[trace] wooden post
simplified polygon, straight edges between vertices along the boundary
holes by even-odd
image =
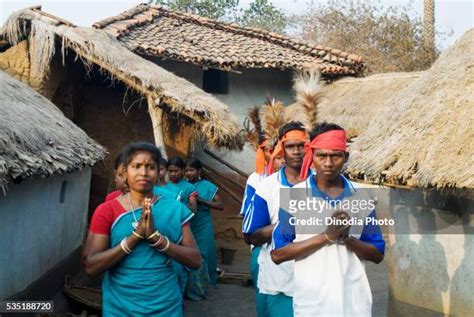
[[[162,109],[157,106],[156,105],[154,100],[152,96],[148,96],[147,98],[149,114],[152,122],[153,132],[155,144],[160,150],[162,154],[163,158],[167,159],[166,149],[165,147],[163,135],[163,113]]]

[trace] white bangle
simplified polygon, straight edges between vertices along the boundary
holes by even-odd
[[[155,236],[160,236],[160,234],[156,229],[156,231],[151,234],[151,235],[147,237],[148,240],[154,237]]]
[[[129,255],[132,251],[132,249],[128,246],[127,239],[128,238],[124,238],[123,240],[123,244],[124,246],[128,252]]]
[[[144,239],[146,238],[142,236],[135,231],[132,231],[132,234],[137,237],[143,240]]]
[[[127,254],[130,254],[132,250],[128,247],[126,240],[126,238],[125,238],[120,242],[120,246],[123,251]]]
[[[165,247],[161,249],[156,249],[160,252],[165,252],[169,249],[170,245],[170,242],[168,238],[166,237],[163,238],[166,239],[166,243]]]
[[[163,241],[163,237],[161,234],[158,239],[155,243],[152,244],[148,244],[152,247],[156,247]]]

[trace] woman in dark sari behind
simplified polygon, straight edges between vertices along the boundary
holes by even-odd
[[[188,181],[192,184],[197,192],[197,210],[191,222],[191,230],[195,239],[203,259],[200,270],[191,271],[189,277],[186,289],[186,297],[195,300],[203,299],[207,297],[207,291],[209,284],[216,287],[217,277],[216,248],[214,231],[211,213],[211,208],[223,210],[223,206],[220,198],[218,194],[218,187],[211,182],[202,178],[202,164],[197,158],[189,158],[186,162],[185,171],[185,175]]]

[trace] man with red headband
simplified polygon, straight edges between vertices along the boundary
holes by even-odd
[[[291,213],[280,208],[279,221],[273,233],[273,249],[271,256],[273,261],[280,265],[294,260],[295,291],[293,300],[294,316],[371,316],[372,296],[363,261],[371,261],[377,263],[383,260],[385,244],[379,226],[365,223],[357,227],[342,223],[324,225],[320,226],[321,231],[307,231],[298,221],[302,214],[294,211]],[[311,132],[312,142],[306,145],[306,153],[301,171],[301,178],[306,176],[309,168],[312,164],[316,173],[292,188],[292,194],[296,195],[296,191],[301,190],[312,198],[328,203],[327,208],[329,219],[349,220],[353,218],[365,220],[376,218],[375,210],[371,207],[362,212],[352,214],[352,210],[334,212],[330,207],[346,201],[351,204],[368,198],[360,188],[356,190],[352,184],[340,173],[349,156],[346,146],[346,133],[342,128],[334,124],[321,123]],[[310,216],[317,216],[316,211],[310,210]]]
[[[279,265],[273,263],[270,256],[272,231],[278,219],[280,188],[289,188],[303,180],[299,176],[303,161],[305,144],[308,140],[304,126],[299,122],[289,122],[279,129],[279,141],[271,157],[268,170],[269,176],[259,183],[249,212],[244,216],[243,231],[246,242],[255,245],[261,245],[261,250],[258,259],[259,266],[257,284],[259,292],[257,296],[257,312],[259,317],[291,317],[293,313],[292,295],[294,290],[293,281],[293,263],[289,262]],[[277,173],[272,174],[275,158],[283,155],[286,163]]]

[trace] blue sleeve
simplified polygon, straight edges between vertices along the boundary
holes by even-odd
[[[209,200],[209,201],[213,201],[215,196],[217,193],[219,189],[219,187],[218,187],[214,184],[210,182],[208,182],[211,193]]]
[[[193,184],[189,183],[188,182],[189,186],[187,186],[187,195],[189,200],[189,197],[193,196],[197,196],[197,190],[195,186]]]
[[[170,235],[168,236],[171,242],[175,243],[180,244],[182,240],[182,226],[189,222],[194,215],[188,207],[181,203],[173,200],[168,199],[166,207],[173,211],[173,215],[178,219],[175,220],[179,221],[179,227],[171,226],[165,231],[165,236],[169,229],[173,231],[169,231]]]
[[[249,211],[245,214],[242,231],[245,234],[251,234],[259,229],[271,224],[268,208],[267,202],[261,197],[256,193],[253,198],[253,202],[251,203]]]
[[[247,183],[245,190],[242,207],[241,208],[240,215],[241,215],[245,216],[251,206],[251,203],[256,191],[255,188],[248,184]]]
[[[290,220],[292,216],[284,210],[280,208],[279,213],[279,219],[273,231],[272,236],[272,249],[278,249],[283,247],[293,242],[295,238],[295,227],[291,224]]]
[[[384,254],[385,248],[385,242],[383,238],[381,230],[379,225],[370,223],[366,224],[364,227],[361,235],[359,239],[360,240],[370,244],[377,248],[382,254]],[[366,217],[376,219],[376,211],[374,210]]]
[[[188,207],[181,203],[179,203],[180,209],[180,217],[181,225],[183,225],[189,222],[194,215],[194,214]]]

